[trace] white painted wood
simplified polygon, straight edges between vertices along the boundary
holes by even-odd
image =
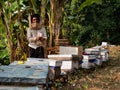
[[[24,87],[20,86],[0,86],[0,90],[43,90],[43,89],[36,86],[22,86]]]
[[[83,59],[82,61],[84,62],[81,64],[81,67],[86,69],[90,69],[90,68],[95,66],[95,63],[90,63],[88,59],[87,60]]]
[[[72,71],[72,70],[80,68],[79,67],[79,62],[77,61],[62,61],[62,63],[61,70],[64,71]]]
[[[49,60],[50,59],[59,60],[80,60],[80,57],[78,55],[66,54],[50,54],[52,55],[48,55]]]
[[[62,61],[61,60],[49,59],[33,58],[28,58],[27,60],[31,62],[31,61],[36,62],[36,61],[39,62],[42,60],[49,63],[49,75],[48,75],[50,80],[54,80],[56,78],[60,76],[61,70],[60,68],[62,64]]]
[[[59,54],[69,54],[81,56],[83,51],[83,47],[81,46],[76,47],[78,46],[59,46]]]
[[[98,48],[88,48],[84,50],[86,54],[92,54],[99,55],[100,53],[100,49]]]
[[[100,53],[101,56],[102,54],[102,61],[105,62],[109,60],[109,56],[107,48],[106,50],[102,50]]]
[[[43,58],[45,59],[41,58],[27,58],[27,61],[35,61],[33,62],[42,61],[50,63],[49,64],[49,66],[58,66],[56,67],[61,66],[62,62],[63,61],[52,59],[47,59]]]
[[[87,55],[83,55],[83,59],[86,60],[92,59],[96,59],[96,57],[98,56],[89,54]]]

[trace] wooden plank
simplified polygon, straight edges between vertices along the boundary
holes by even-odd
[[[100,49],[98,48],[86,48],[85,51],[86,54],[92,54],[99,55],[100,53]]]
[[[93,55],[89,54],[87,55],[83,55],[83,58],[84,60],[95,59],[97,58],[97,55]]]
[[[70,44],[70,41],[67,39],[55,39],[55,46],[62,46],[60,45],[65,46]]]
[[[52,80],[59,78],[59,77],[61,73],[61,68],[59,67],[54,67],[50,66],[49,71],[49,79]]]
[[[52,59],[55,60],[53,59],[58,60],[79,60],[81,58],[77,55],[67,54],[50,54],[52,55],[48,55],[49,60],[50,59]]]
[[[19,86],[0,86],[0,90],[41,90],[43,89],[36,86],[23,86],[25,87]]]
[[[30,61],[31,63],[31,61],[39,63],[42,63],[38,61],[44,60],[43,61],[48,63],[48,66],[57,66],[57,67],[61,66],[62,62],[63,61],[52,59],[47,59],[35,58],[27,58],[27,61]]]

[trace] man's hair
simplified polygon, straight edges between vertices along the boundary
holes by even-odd
[[[40,18],[39,14],[34,14],[32,15],[31,16],[31,21],[32,23],[32,19],[35,17],[39,20],[36,22],[40,22]]]

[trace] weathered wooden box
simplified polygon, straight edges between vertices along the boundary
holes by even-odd
[[[50,59],[46,59],[44,60],[49,62],[49,76],[50,80],[53,80],[59,78],[59,77],[61,73],[61,69],[62,61],[58,60]]]
[[[63,46],[71,44],[69,43],[71,42],[67,39],[55,39],[55,44],[56,46],[60,46],[63,45]]]
[[[54,80],[60,77],[61,72],[61,68],[57,66],[58,67],[50,66],[49,69],[49,78],[50,80]]]

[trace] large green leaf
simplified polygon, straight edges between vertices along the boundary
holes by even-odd
[[[93,4],[94,3],[98,4],[102,4],[102,0],[87,0],[81,4],[79,8],[80,11],[84,9],[85,7]]]
[[[7,48],[6,48],[2,50],[0,50],[0,59],[4,59],[4,58],[9,56],[9,52]]]

